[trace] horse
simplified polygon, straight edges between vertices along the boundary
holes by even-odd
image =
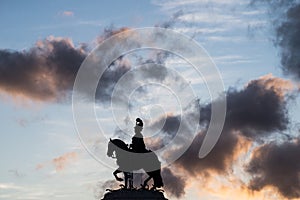
[[[157,188],[163,187],[163,183],[161,175],[161,164],[156,154],[150,150],[146,153],[133,153],[126,143],[119,139],[110,139],[108,144],[107,157],[117,158],[116,162],[119,168],[114,171],[113,174],[117,181],[123,181],[123,179],[117,176],[117,174],[123,172],[125,180],[125,184],[124,188],[128,189],[127,188],[127,181],[129,177],[133,171],[142,169],[146,172],[149,177],[143,182],[142,188],[146,188],[149,180],[153,179],[154,184],[151,189],[154,190]],[[131,188],[133,187],[131,182],[129,187]]]

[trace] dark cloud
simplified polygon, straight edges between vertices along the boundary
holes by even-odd
[[[210,170],[220,173],[226,173],[229,166],[233,160],[234,152],[238,143],[238,139],[234,132],[227,130],[223,130],[221,135],[217,143],[211,152],[203,159],[199,159],[198,154],[206,132],[201,132],[194,138],[193,142],[184,154],[176,161],[176,165],[179,166],[190,176],[195,178],[199,175],[206,176],[208,175]]]
[[[141,78],[152,79],[162,82],[167,76],[168,75],[168,71],[166,67],[163,65],[164,61],[157,59],[153,59],[155,60],[148,60],[146,65],[140,69],[142,70],[140,71],[142,76]]]
[[[260,83],[259,79],[250,82],[244,90],[238,91],[232,89],[227,92],[227,109],[225,126],[234,129],[239,130],[245,135],[251,137],[260,136],[265,134],[269,134],[275,131],[281,131],[287,128],[288,120],[287,112],[286,107],[286,103],[276,91],[274,88],[269,89]]]
[[[177,198],[178,198],[182,197],[185,193],[184,188],[185,190],[186,181],[183,177],[176,175],[168,168],[163,168],[161,174],[164,181],[164,188],[169,195],[174,196]]]
[[[122,57],[120,57],[120,58],[113,62],[112,65],[107,68],[101,77],[99,81],[99,82],[96,93],[96,99],[101,102],[106,102],[110,103],[111,99],[111,96],[115,86],[119,79],[127,72],[131,69],[131,67],[130,62],[126,59]]]
[[[220,138],[213,150],[208,156],[200,160],[198,158],[199,149],[202,143],[205,131],[198,134],[193,143],[186,153],[182,157],[179,161],[185,168],[192,167],[191,172],[200,171],[205,168],[214,169],[220,172],[226,171],[228,161],[232,161],[236,148],[240,141],[239,136],[245,136],[249,139],[254,140],[286,129],[288,125],[288,114],[286,108],[286,101],[281,90],[280,92],[277,88],[281,88],[286,81],[281,79],[270,76],[265,76],[252,81],[242,90],[230,89],[227,92],[227,112],[224,127]],[[200,124],[208,124],[210,120],[210,110],[211,104],[201,107]]]
[[[91,50],[91,46],[86,44],[74,45],[71,39],[67,38],[59,38],[49,37],[49,38],[39,41],[31,48],[27,50],[19,51],[5,50],[7,49],[0,50],[0,91],[13,95],[41,101],[62,102],[70,99],[70,95],[72,90],[75,78],[81,64]],[[131,63],[128,56],[122,56],[113,61],[103,74],[99,82],[96,93],[96,99],[100,102],[110,102],[113,89],[122,76],[131,69]],[[147,64],[141,70],[140,76],[132,77],[135,79],[154,79],[161,82],[165,80],[169,72],[163,65],[169,56],[168,52],[156,50],[151,54],[149,59],[142,60],[140,64]],[[104,29],[103,33],[97,38],[96,45],[113,35],[129,30],[129,28],[124,28],[116,29],[112,26]]]
[[[21,51],[15,51],[4,49],[0,51],[0,91],[13,95],[25,97],[35,100],[44,101],[61,102],[65,100],[69,100],[71,90],[72,90],[75,78],[81,64],[89,52],[88,44],[83,44],[76,46],[73,43],[70,38],[59,38],[49,37],[49,38],[39,41],[30,49]],[[121,57],[112,63],[112,64],[104,73],[100,81],[96,96],[100,101],[104,102],[110,99],[112,88],[122,75],[130,69],[130,63]],[[122,28],[119,30],[104,31],[104,37],[126,30]]]
[[[268,75],[266,75],[258,79],[250,81],[246,87],[242,90],[237,90],[232,88],[227,91],[227,108],[225,126],[226,129],[237,130],[241,131],[242,134],[248,137],[258,137],[268,135],[276,131],[282,131],[286,129],[288,125],[288,112],[286,106],[287,103],[285,95],[287,95],[288,91],[292,89],[292,84],[288,81]],[[210,119],[210,104],[201,108],[201,114],[200,123],[208,123]]]
[[[250,4],[255,6],[263,4],[268,6],[270,20],[274,28],[275,34],[274,44],[280,48],[281,62],[282,68],[285,73],[293,76],[299,79],[300,77],[300,41],[299,37],[300,31],[300,0],[288,0],[290,1],[282,0],[253,0]]]
[[[0,90],[4,91],[11,94],[24,96],[43,101],[45,100],[50,101],[60,100],[66,96],[66,91],[72,88],[72,85],[78,69],[81,63],[84,59],[86,55],[86,52],[83,46],[75,47],[69,39],[49,38],[38,42],[35,46],[28,50],[20,51],[0,50]]]
[[[252,158],[250,162],[246,167],[246,171],[251,174],[252,178],[249,184],[249,189],[258,191],[267,186],[272,186],[278,189],[279,192],[284,196],[290,199],[293,198],[300,198],[300,180],[299,176],[300,170],[300,142],[298,138],[297,140],[285,142],[281,144],[278,144],[274,142],[258,147],[252,154]]]
[[[267,4],[272,10],[273,11],[277,11],[277,13],[273,13],[274,16],[274,14],[278,15],[281,15],[284,10],[286,10],[286,8],[294,4],[297,0],[288,0],[290,1],[282,0],[251,0],[250,3],[251,6],[255,6],[263,4]]]
[[[200,176],[206,178],[210,177],[216,173],[225,175],[231,172],[233,164],[240,155],[248,151],[252,143],[287,129],[289,121],[288,114],[286,109],[288,97],[288,93],[292,88],[292,83],[288,81],[268,75],[251,81],[241,90],[231,88],[227,92],[227,111],[224,128],[218,141],[212,151],[204,159],[199,159],[198,154],[207,130],[207,126],[210,121],[210,110],[211,104],[201,106],[200,119],[200,127],[201,131],[197,134],[189,148],[185,152],[174,164],[176,168],[183,171],[187,179],[191,178],[195,178]],[[180,117],[170,115],[156,122],[156,124],[161,126],[163,132],[173,136],[178,129],[180,122]],[[163,135],[163,141],[156,142],[153,146],[156,144],[160,147],[170,141],[164,141],[165,135]],[[158,122],[164,122],[163,126]]]
[[[162,128],[162,132],[163,130],[164,132],[169,134],[173,136],[174,135],[177,133],[181,122],[181,117],[179,116],[170,115],[168,116],[164,119],[162,120],[165,120]]]
[[[281,61],[282,67],[284,71],[285,72],[294,76],[298,78],[299,80],[300,76],[300,41],[299,37],[300,33],[300,3],[298,3],[288,9],[285,20],[277,27],[276,32],[277,38],[277,42],[281,49]]]
[[[198,100],[192,100],[187,106],[187,108],[183,108],[182,115],[177,115],[169,113],[169,114],[161,116],[154,120],[150,123],[148,128],[151,132],[157,133],[150,138],[146,138],[146,143],[152,150],[156,150],[161,148],[166,145],[172,141],[172,145],[176,145],[180,146],[187,141],[188,136],[192,141],[193,135],[194,137],[193,131],[196,130],[198,122],[197,118],[199,118],[199,113],[200,109]],[[175,142],[175,136],[177,136]],[[180,131],[180,134],[177,133]]]

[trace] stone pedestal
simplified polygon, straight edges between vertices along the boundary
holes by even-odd
[[[139,190],[133,189],[132,190],[126,189],[121,189],[117,190],[110,190],[106,193],[105,194],[102,200],[169,200],[165,198],[163,192],[161,191],[156,191],[140,189]]]

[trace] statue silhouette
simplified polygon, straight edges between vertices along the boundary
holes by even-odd
[[[118,182],[124,180],[116,175],[122,172],[124,173],[125,183],[124,188],[128,187],[127,183],[130,175],[134,170],[144,169],[149,176],[144,182],[142,186],[145,189],[149,180],[153,178],[154,184],[151,189],[155,189],[161,187],[163,187],[163,183],[161,175],[161,164],[157,156],[154,152],[150,151],[147,153],[140,154],[136,153],[133,153],[123,141],[119,139],[110,139],[108,144],[108,148],[107,155],[110,157],[117,159],[117,165],[120,167],[114,171],[113,174]],[[129,190],[133,187],[129,181]]]
[[[148,187],[147,183],[152,178],[154,183],[151,189],[155,190],[156,188],[163,187],[163,183],[161,175],[161,164],[156,154],[150,150],[146,149],[141,132],[143,128],[143,121],[138,118],[136,119],[135,134],[132,139],[132,143],[129,147],[126,143],[119,139],[110,139],[108,146],[107,156],[117,159],[117,165],[120,167],[114,171],[113,174],[118,182],[124,180],[116,175],[122,172],[124,173],[125,183],[124,188],[128,189],[128,181],[129,183],[129,189],[133,189],[133,184],[132,179],[133,171],[137,170],[144,169],[149,176],[144,182],[142,186],[144,188]]]

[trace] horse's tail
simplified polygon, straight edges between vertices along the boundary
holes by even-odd
[[[159,169],[157,170],[152,172],[154,184],[155,187],[163,187],[164,185],[161,175],[161,170]]]

